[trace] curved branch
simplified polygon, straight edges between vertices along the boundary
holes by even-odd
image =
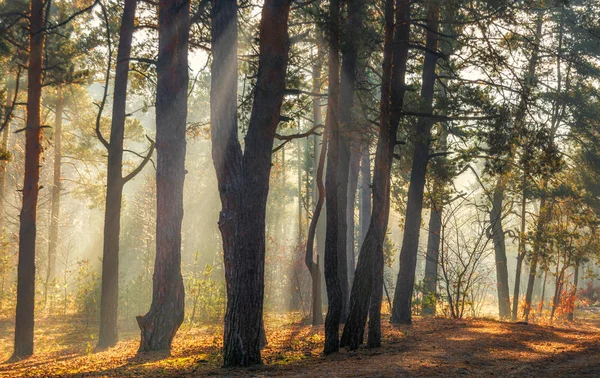
[[[132,179],[138,174],[142,171],[146,164],[150,161],[154,151],[155,147],[155,141],[150,138],[151,137],[146,136],[146,137],[150,143],[150,146],[148,152],[138,167],[133,170],[133,171],[123,178],[123,184],[125,184]]]
[[[100,128],[102,115],[106,102],[108,94],[108,90],[110,78],[110,73],[112,61],[112,52],[110,32],[108,16],[104,4],[101,2],[99,2],[102,12],[106,27],[106,32],[108,51],[108,59],[104,89],[103,96],[101,101],[96,119],[95,132],[97,137],[107,150],[111,147],[109,143],[102,134]]]

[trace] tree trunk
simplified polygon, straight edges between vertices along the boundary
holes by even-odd
[[[387,0],[385,4],[385,34],[382,84],[380,108],[380,125],[375,160],[373,183],[373,207],[368,231],[362,244],[351,294],[349,315],[342,334],[341,345],[355,350],[363,340],[364,330],[368,314],[370,319],[369,324],[368,343],[372,348],[381,345],[380,315],[383,280],[383,247],[389,215],[390,191],[390,176],[397,131],[399,124],[405,89],[405,79],[409,40],[410,1],[404,0],[396,0],[396,8],[394,12],[394,0]],[[394,28],[395,21],[398,26]]]
[[[260,352],[264,289],[265,233],[266,209],[273,142],[279,119],[284,89],[289,47],[288,24],[290,0],[267,0],[263,7],[260,28],[260,49],[258,73],[251,116],[243,156],[237,136],[236,106],[237,102],[237,7],[235,2],[212,0],[212,46],[213,58],[211,84],[211,132],[213,147],[213,161],[216,169],[222,206],[219,224],[224,242],[225,265],[228,297],[224,331],[224,367],[261,364]]]
[[[126,104],[129,64],[137,0],[126,0],[122,17],[117,58],[110,140],[108,148],[107,171],[107,182],[104,224],[101,295],[100,326],[98,344],[98,348],[105,348],[114,346],[118,340],[118,329],[117,325],[118,315],[119,246],[120,232],[120,221],[124,181],[122,177],[123,146],[126,115]]]
[[[425,179],[429,157],[429,150],[431,131],[434,121],[433,117],[421,117],[417,124],[410,182],[409,187],[402,247],[399,260],[400,264],[393,304],[391,322],[397,323],[411,324],[411,306],[419,242]],[[427,51],[424,59],[421,95],[421,112],[431,114],[433,110],[433,103],[436,74],[436,65],[438,57],[437,51],[439,36],[438,31],[439,23],[440,5],[437,0],[430,0],[428,7],[428,14],[426,43]]]
[[[323,325],[321,286],[321,271],[319,263],[320,250],[322,245],[317,236],[317,248],[315,252],[314,244],[315,238],[318,234],[318,230],[319,224],[323,224],[322,219],[320,216],[325,199],[325,189],[323,181],[323,175],[325,163],[327,147],[327,140],[325,135],[322,139],[319,135],[315,134],[313,139],[314,145],[314,171],[313,202],[316,206],[310,223],[307,237],[306,264],[311,276],[311,302],[312,326]],[[315,65],[313,67],[313,91],[316,95],[313,98],[313,121],[314,125],[318,125],[322,124],[322,113],[321,109],[322,105],[321,99],[318,95],[321,91],[321,57],[319,45],[317,45],[318,49]],[[316,253],[316,260],[314,257]]]
[[[424,279],[425,291],[423,295],[423,315],[435,316],[436,308],[435,298],[437,291],[437,272],[440,241],[440,236],[442,224],[442,212],[443,210],[441,201],[439,202],[433,202],[429,222],[429,233],[426,258],[425,275]]]
[[[525,239],[526,221],[526,201],[527,179],[528,172],[525,168],[522,183],[521,217],[521,223],[516,268],[514,289],[511,321],[516,321],[518,316],[519,301],[520,293],[520,286],[522,267],[523,261],[526,255]]]
[[[346,238],[347,253],[348,288],[351,288],[353,282],[356,263],[355,248],[355,208],[356,196],[358,185],[358,180],[360,165],[361,152],[359,147],[354,145],[350,147],[350,153],[349,170],[347,192],[347,209],[346,213],[347,221],[347,240]]]
[[[571,306],[567,315],[567,320],[572,322],[574,319],[575,299],[576,301],[577,295],[579,276],[580,264],[578,260],[574,268],[573,286],[572,293],[573,299],[572,308]]]
[[[502,214],[505,186],[505,178],[501,176],[498,179],[493,193],[492,204],[492,208],[490,211],[491,232],[494,245],[497,283],[497,288],[499,311],[499,316],[502,321],[510,317],[510,300],[507,262],[506,253],[505,236],[502,224]]]
[[[526,292],[524,312],[524,317],[525,321],[529,321],[529,315],[531,311],[532,301],[534,286],[537,273],[537,268],[542,240],[541,241],[543,230],[545,229],[549,215],[550,210],[548,207],[545,193],[548,186],[548,182],[545,178],[542,184],[542,196],[540,200],[540,206],[538,220],[536,228],[535,238],[533,244],[528,281]]]
[[[327,133],[323,138],[323,144],[319,152],[318,159],[318,164],[315,179],[317,187],[317,196],[315,208],[311,222],[309,226],[305,262],[310,273],[312,284],[312,326],[323,324],[323,318],[321,305],[322,301],[321,296],[321,276],[319,263],[318,250],[316,262],[314,258],[314,241],[320,216],[325,199],[325,189],[323,181],[323,174],[326,156],[327,146]]]
[[[342,285],[339,272],[345,265],[345,258],[340,261],[338,253],[338,247],[341,243],[342,238],[345,244],[345,233],[340,235],[338,228],[339,205],[337,189],[338,179],[338,172],[337,163],[340,158],[339,149],[339,104],[340,84],[339,67],[340,69],[339,53],[340,5],[339,0],[330,0],[329,28],[328,93],[328,103],[326,121],[326,127],[329,134],[326,174],[326,231],[324,261],[324,269],[328,302],[328,309],[325,322],[325,338],[324,353],[327,354],[339,351],[339,326],[343,313],[344,306]]]
[[[7,175],[6,175],[8,163],[8,160],[0,160],[0,233],[3,233],[6,218],[5,205],[6,200],[5,196],[6,190],[6,181]],[[4,151],[8,151],[9,147],[10,125],[10,121],[8,117],[12,115],[4,112],[2,121],[5,127],[1,130],[2,136],[1,149]],[[16,100],[18,94],[18,80],[20,80],[19,76],[15,76],[15,84],[14,89],[10,87],[10,75],[7,81],[7,87],[8,87],[6,103],[6,109],[10,109],[12,107],[13,95]]]
[[[369,145],[365,145],[362,150],[361,155],[360,169],[359,200],[359,233],[358,250],[360,250],[366,236],[369,227],[371,212],[371,178],[369,149]]]
[[[55,113],[54,148],[53,179],[53,183],[51,195],[51,211],[49,237],[49,243],[47,267],[46,275],[44,285],[44,307],[46,306],[49,287],[55,278],[55,269],[58,238],[61,186],[61,174],[62,156],[61,152],[62,138],[62,125],[64,98],[60,85],[57,89],[57,95]]]
[[[22,208],[20,214],[19,247],[16,314],[15,319],[14,351],[12,359],[16,360],[30,356],[33,352],[34,311],[35,295],[35,266],[36,222],[39,187],[41,147],[40,143],[41,133],[41,120],[42,66],[45,35],[43,31],[44,21],[44,0],[31,0],[29,39],[28,86],[25,158],[25,165]]]
[[[187,109],[188,67],[189,2],[185,0],[159,0],[159,44],[157,65],[156,128],[157,168],[156,172],[157,192],[156,254],[153,281],[153,294],[151,307],[147,315],[137,317],[141,332],[140,352],[147,351],[170,350],[172,340],[184,318],[184,287],[181,272],[181,226],[183,215],[183,190],[185,174],[186,130]]]

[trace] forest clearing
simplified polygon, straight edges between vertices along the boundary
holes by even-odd
[[[324,377],[475,376],[520,377],[529,376],[549,377],[584,376],[594,377],[600,375],[600,330],[597,322],[579,321],[574,324],[542,325],[501,322],[489,319],[454,320],[445,318],[416,318],[413,326],[392,326],[386,320],[383,325],[385,347],[375,349],[362,348],[329,356],[322,356],[323,326],[313,327],[292,315],[268,316],[265,323],[269,344],[263,351],[264,365],[245,369],[221,369],[221,326],[183,327],[175,338],[170,357],[160,353],[137,356],[137,332],[123,332],[122,339],[112,350],[93,352],[94,339],[90,339],[90,332],[74,319],[49,318],[41,321],[36,336],[42,346],[33,358],[21,362],[0,364],[0,376],[13,377],[77,377],[82,376],[105,377],[156,377],[241,376],[268,377],[279,376]],[[3,361],[9,357],[11,335],[0,333],[0,350],[5,351],[0,357]]]

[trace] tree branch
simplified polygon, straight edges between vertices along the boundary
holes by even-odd
[[[148,152],[141,163],[133,171],[123,178],[123,184],[125,184],[132,179],[138,174],[142,171],[146,164],[150,161],[154,151],[155,147],[155,141],[150,138],[151,137],[146,136],[146,137],[150,143],[150,146]],[[141,157],[139,154],[135,153],[136,155]]]

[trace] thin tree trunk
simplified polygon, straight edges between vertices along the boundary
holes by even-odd
[[[405,89],[405,79],[409,40],[410,22],[410,2],[406,0],[396,0],[396,6],[394,11],[394,0],[385,0],[385,29],[384,54],[380,110],[380,125],[375,160],[373,183],[373,207],[368,231],[362,244],[351,294],[349,315],[342,334],[341,345],[355,350],[363,340],[364,330],[368,314],[369,320],[368,346],[377,348],[381,343],[380,315],[383,280],[383,247],[389,215],[390,191],[390,176],[397,131],[399,124]]]
[[[423,315],[435,315],[436,309],[437,279],[437,272],[439,252],[440,242],[440,235],[442,224],[442,216],[443,206],[441,202],[437,202],[433,201],[429,221],[429,233],[426,258],[425,274],[424,278],[425,290],[423,297]],[[434,188],[434,192],[438,192]]]
[[[368,145],[364,145],[361,153],[360,172],[359,195],[359,233],[358,250],[360,250],[366,236],[369,227],[371,212],[371,177],[369,149]]]
[[[356,196],[358,185],[358,180],[360,165],[360,157],[361,159],[360,149],[355,146],[351,146],[350,152],[349,170],[347,192],[347,210],[346,214],[347,218],[347,240],[346,238],[347,253],[348,288],[351,288],[353,282],[356,264],[355,247],[355,208]]]
[[[181,225],[183,217],[183,192],[185,173],[186,134],[188,73],[189,0],[159,0],[159,44],[157,66],[156,118],[157,160],[156,180],[157,184],[156,254],[154,271],[152,303],[148,314],[136,317],[141,330],[140,352],[147,351],[170,350],[173,337],[184,319],[184,287],[181,272]]]
[[[534,286],[537,273],[537,268],[542,240],[541,240],[543,231],[546,226],[550,209],[548,207],[545,193],[548,186],[548,181],[544,179],[542,185],[542,196],[540,200],[540,206],[537,225],[536,226],[535,238],[533,244],[528,281],[526,291],[524,313],[523,315],[526,322],[529,320],[529,315],[531,311],[532,301]]]
[[[522,183],[521,217],[521,223],[519,239],[517,259],[515,278],[514,292],[513,296],[512,315],[511,314],[512,321],[516,321],[518,316],[519,301],[520,293],[520,283],[521,279],[522,265],[526,255],[525,239],[526,223],[526,194],[528,182],[527,178],[528,174],[527,170],[525,168]]]
[[[571,306],[567,315],[567,320],[572,322],[574,319],[575,299],[576,301],[577,295],[579,276],[580,264],[578,260],[574,268],[573,288],[572,293],[573,299],[573,303],[572,308]]]
[[[105,209],[103,244],[102,273],[100,319],[100,326],[98,344],[100,349],[114,346],[118,340],[118,329],[117,325],[118,313],[118,288],[120,221],[124,181],[122,177],[123,148],[126,111],[126,104],[129,63],[134,26],[136,6],[137,0],[125,0],[118,45],[110,140],[108,147],[106,200]]]
[[[3,233],[6,217],[5,208],[6,197],[5,199],[6,188],[6,184],[8,161],[6,160],[0,160],[0,233]],[[10,127],[10,119],[11,115],[5,112],[3,121],[4,127],[2,130],[2,138],[1,147],[2,151],[8,151],[9,147]],[[6,109],[10,109],[15,104],[12,104],[18,95],[18,82],[20,79],[19,75],[15,77],[15,81],[14,90],[10,85],[10,75],[7,83],[8,90],[7,96]]]
[[[61,149],[62,143],[62,124],[64,99],[63,98],[62,87],[57,87],[57,95],[55,113],[54,148],[53,179],[53,183],[51,195],[51,209],[48,258],[46,275],[44,285],[44,307],[46,306],[49,287],[55,279],[55,272],[56,256],[58,241],[60,203],[61,187],[61,177],[62,155]]]
[[[400,264],[393,304],[391,322],[411,324],[411,307],[418,250],[426,172],[429,159],[429,149],[431,134],[434,119],[430,117],[421,117],[417,123],[416,129],[415,142],[409,187],[402,247],[399,260]],[[424,58],[421,95],[421,112],[431,114],[433,110],[434,91],[436,76],[435,72],[438,56],[437,52],[439,36],[438,31],[439,24],[440,4],[437,0],[430,0],[428,7],[428,14],[426,43],[427,51]]]
[[[323,324],[323,318],[321,304],[322,304],[321,293],[321,276],[319,263],[318,250],[316,255],[317,257],[315,262],[314,255],[314,241],[320,216],[325,199],[325,189],[323,181],[323,174],[326,156],[327,146],[327,134],[325,134],[318,158],[318,164],[315,179],[317,187],[317,196],[315,208],[308,231],[307,246],[305,260],[306,264],[311,276],[312,286],[312,325],[314,326]]]
[[[499,311],[499,316],[501,320],[510,318],[510,299],[508,277],[508,271],[506,253],[505,236],[502,224],[502,212],[505,188],[504,177],[500,175],[495,186],[492,199],[492,207],[490,211],[491,233],[494,245],[497,283],[497,288]]]
[[[35,295],[35,253],[37,208],[39,188],[41,146],[40,142],[41,134],[41,120],[42,66],[45,34],[43,30],[44,24],[44,0],[31,0],[29,40],[28,86],[25,159],[25,165],[22,208],[20,214],[19,247],[16,314],[15,319],[14,351],[12,359],[16,360],[30,356],[33,352],[34,311]]]
[[[325,200],[325,189],[323,181],[323,175],[325,163],[327,147],[327,143],[326,132],[323,138],[316,134],[313,139],[314,145],[314,173],[313,200],[315,207],[309,227],[307,238],[306,263],[308,269],[311,276],[311,300],[312,326],[322,325],[323,323],[321,288],[321,272],[319,258],[320,255],[319,251],[321,244],[317,236],[317,248],[315,252],[314,244],[315,238],[318,234],[318,226],[323,223],[320,216]],[[313,98],[313,117],[314,125],[318,125],[322,124],[322,113],[321,109],[322,105],[321,99],[318,95],[321,91],[321,57],[319,45],[315,64],[313,67],[313,91],[316,95]],[[316,255],[316,259],[312,256]]]

